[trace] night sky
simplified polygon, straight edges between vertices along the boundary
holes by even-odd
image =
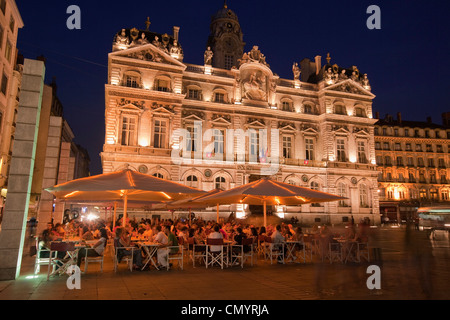
[[[441,123],[441,114],[450,110],[449,100],[445,99],[450,91],[450,69],[447,65],[450,57],[450,28],[449,24],[450,2],[445,0],[412,1],[408,0],[375,1],[353,0],[296,1],[228,0],[228,7],[238,15],[246,44],[245,52],[250,51],[253,45],[257,45],[266,58],[273,72],[283,78],[292,79],[292,64],[306,58],[313,60],[316,55],[321,55],[323,64],[328,51],[332,57],[331,63],[347,68],[356,65],[361,73],[367,73],[375,98],[373,106],[374,113],[378,111],[383,118],[386,113],[394,115],[401,111],[403,120],[425,121],[430,115],[435,123]],[[149,15],[151,23],[150,31],[172,34],[172,26],[180,26],[179,41],[184,51],[184,63],[203,64],[203,55],[208,37],[211,16],[223,6],[223,0],[159,1],[53,0],[31,1],[16,1],[25,25],[18,33],[18,50],[27,58],[34,59],[42,54],[47,58],[46,83],[50,83],[55,76],[58,87],[57,93],[64,107],[64,115],[75,134],[75,142],[88,149],[91,160],[91,174],[101,174],[100,154],[104,141],[104,123],[105,97],[104,86],[107,82],[107,55],[112,49],[112,42],[116,33],[123,28],[145,29],[145,21]],[[369,16],[366,12],[369,5],[378,5],[381,10],[381,30],[369,30],[365,24]],[[70,5],[78,5],[81,10],[81,30],[69,30],[65,24],[70,15],[65,12]]]

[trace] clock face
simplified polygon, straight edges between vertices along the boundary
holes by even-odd
[[[229,21],[227,24],[227,28],[231,29],[232,27],[232,25]]]

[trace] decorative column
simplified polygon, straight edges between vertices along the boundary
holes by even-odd
[[[16,131],[9,176],[8,192],[0,237],[0,280],[15,280],[20,274],[24,242],[25,238],[28,209],[34,166],[43,90],[45,71],[44,63],[40,61],[25,59],[23,73],[23,77],[16,126]]]

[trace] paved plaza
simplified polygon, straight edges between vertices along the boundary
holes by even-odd
[[[232,301],[281,300],[446,300],[450,298],[450,255],[449,238],[442,236],[432,240],[423,232],[404,227],[398,228],[387,227],[372,229],[371,246],[381,248],[381,260],[362,263],[333,263],[317,261],[313,263],[299,264],[273,264],[260,258],[253,267],[246,263],[245,268],[236,267],[221,269],[216,267],[206,269],[202,266],[193,267],[189,259],[185,260],[184,270],[175,269],[158,271],[154,269],[138,272],[129,272],[123,264],[115,274],[111,257],[105,257],[104,272],[100,273],[98,264],[91,264],[87,273],[81,275],[81,289],[68,289],[66,283],[68,276],[53,277],[47,282],[45,265],[38,276],[33,278],[34,257],[24,256],[21,275],[17,280],[0,282],[0,300],[184,300],[188,301],[223,300]],[[369,276],[367,269],[369,265],[378,265],[381,270],[381,289],[368,289],[366,282]]]

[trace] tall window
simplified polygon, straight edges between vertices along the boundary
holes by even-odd
[[[225,94],[221,92],[215,92],[214,95],[214,100],[215,102],[224,103],[225,101]]]
[[[363,207],[367,207],[369,206],[368,199],[367,188],[365,184],[361,184],[359,187],[360,201],[360,206]]]
[[[304,113],[307,114],[313,114],[314,112],[313,107],[310,105],[306,105],[308,104],[304,105]]]
[[[167,123],[165,120],[161,120],[155,119],[154,122],[154,147],[157,148],[164,148],[166,147],[167,127]]]
[[[230,69],[233,67],[234,63],[234,56],[232,55],[225,55],[225,69],[231,70]]]
[[[11,62],[12,46],[9,40],[6,41],[5,57],[9,63],[10,62]]]
[[[15,24],[15,20],[12,14],[10,17],[10,25],[9,23],[10,29],[13,33],[14,31]]]
[[[186,178],[186,184],[188,187],[197,188],[198,188],[198,180],[197,176],[193,175],[191,175]]]
[[[6,0],[1,0],[0,3],[0,8],[3,14],[5,14],[6,10]]]
[[[284,136],[282,137],[283,141],[283,157],[288,159],[292,158],[293,155],[292,150],[292,137],[290,136]]]
[[[345,141],[345,139],[337,139],[337,161],[343,162],[347,161],[346,158]]]
[[[170,80],[164,78],[160,78],[155,80],[155,89],[158,91],[169,92],[170,90]]]
[[[318,182],[314,181],[312,181],[310,185],[310,189],[314,190],[319,191],[319,189],[320,187]]]
[[[335,106],[335,112],[336,114],[345,115],[346,113],[346,109],[344,105],[338,105],[340,104],[336,105]]]
[[[285,101],[287,100],[283,101],[282,100],[281,106],[281,110],[286,111],[291,111],[292,109],[292,103],[289,101]]]
[[[337,192],[338,196],[343,197],[347,197],[347,187],[345,183],[340,182],[337,186]],[[342,207],[346,207],[347,205],[346,200],[340,200],[339,202],[339,206]]]
[[[396,160],[397,164],[397,166],[403,166],[403,157],[399,156],[398,156]]]
[[[188,92],[188,98],[191,99],[200,100],[200,90],[196,89],[189,89]]]
[[[192,152],[198,151],[198,130],[196,126],[189,126],[185,129],[187,129],[186,146],[187,151]]]
[[[365,142],[363,141],[358,141],[358,162],[361,163],[367,163],[366,151]]]
[[[136,76],[132,76],[128,75],[126,77],[126,86],[129,87],[137,88],[138,86],[138,78]]]
[[[305,141],[305,156],[306,160],[314,160],[314,139],[312,138],[306,138]]]
[[[251,130],[249,137],[249,145],[250,161],[255,162],[258,160],[259,150],[259,135],[257,131],[255,130]]]
[[[220,176],[221,177],[216,177],[215,180],[215,187],[216,189],[220,189],[225,190],[226,188],[226,182],[225,178]]]
[[[365,117],[365,113],[363,109],[361,108],[355,108],[355,116],[360,117]]]
[[[135,145],[136,135],[136,117],[132,116],[123,116],[122,121],[122,127],[121,144],[127,146],[131,146]]]
[[[213,130],[214,146],[214,153],[219,154],[223,154],[224,152],[224,130],[216,129]]]
[[[0,89],[3,94],[6,95],[7,88],[8,82],[8,78],[5,73],[3,73],[2,78],[1,84],[1,88]]]

